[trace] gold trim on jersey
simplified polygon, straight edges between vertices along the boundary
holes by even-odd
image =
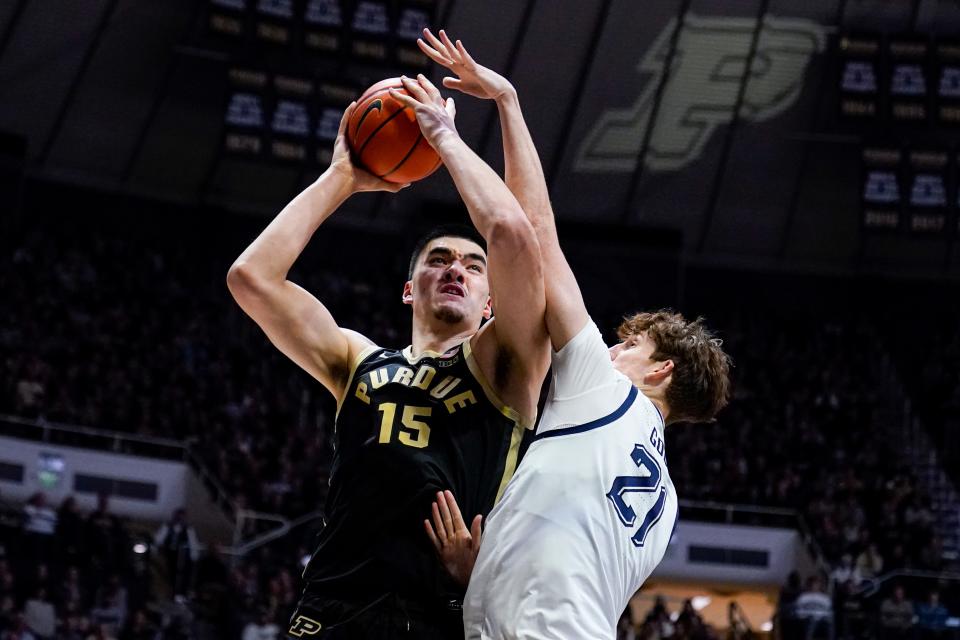
[[[499,502],[504,492],[516,469],[520,446],[525,429],[520,422],[516,422],[512,431],[510,445],[505,461],[505,466],[504,471],[495,500],[495,504]]]
[[[414,358],[412,351],[412,345],[409,345],[400,351],[410,365],[417,364],[421,359],[429,357],[432,358],[443,358],[445,354],[429,350],[425,350],[418,356]]]
[[[370,355],[382,347],[375,345],[370,345],[362,350],[355,358],[352,363],[346,385],[345,384],[343,395],[338,399],[335,417],[335,425],[342,406],[346,398],[349,394],[356,371],[360,364]]]
[[[469,370],[481,387],[488,400],[505,416],[514,422],[509,448],[505,460],[505,465],[503,474],[494,503],[499,502],[506,488],[516,469],[520,446],[525,430],[533,427],[534,421],[526,422],[518,412],[501,401],[499,397],[489,384],[474,357],[469,339],[462,343],[463,354]]]

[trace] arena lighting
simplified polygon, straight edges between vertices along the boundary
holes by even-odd
[[[147,545],[141,542],[134,544],[133,548],[133,552],[141,555],[146,553],[148,549]]]
[[[691,600],[692,607],[697,611],[701,610],[708,606],[713,600],[708,596],[694,596]]]

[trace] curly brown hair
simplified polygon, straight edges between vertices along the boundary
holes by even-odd
[[[721,347],[722,342],[705,325],[702,317],[689,321],[681,315],[670,310],[662,310],[655,312],[641,312],[624,319],[617,331],[619,339],[624,340],[644,334],[657,346],[650,359],[661,362],[672,359],[674,365],[670,383],[666,391],[666,401],[669,407],[669,422],[712,422],[719,411],[728,403],[730,391],[729,370],[733,362]]]

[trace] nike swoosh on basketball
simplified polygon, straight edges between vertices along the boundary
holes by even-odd
[[[360,118],[357,124],[357,129],[358,133],[365,118],[369,115],[371,111],[376,110],[378,111],[382,109],[383,105],[382,100],[379,98],[370,103]]]

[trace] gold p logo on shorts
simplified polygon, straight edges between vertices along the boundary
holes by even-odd
[[[303,615],[298,615],[294,621],[288,632],[290,636],[301,637],[305,635],[310,636],[317,634],[321,629],[321,624],[318,622],[310,618]]]

